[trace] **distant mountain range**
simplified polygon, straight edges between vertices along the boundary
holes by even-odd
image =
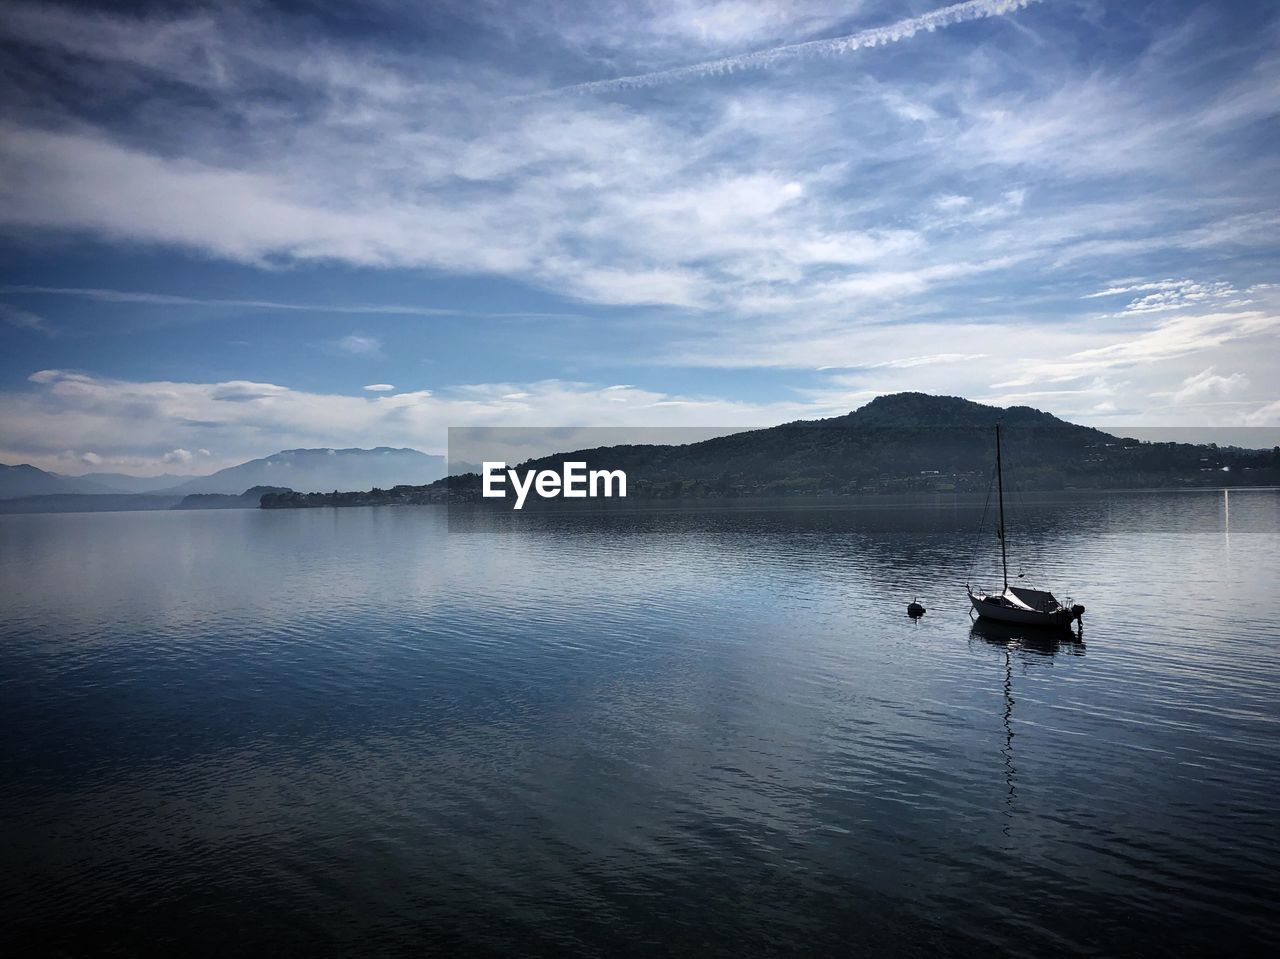
[[[998,408],[955,397],[902,393],[877,398],[858,410],[841,416],[737,433],[685,445],[622,445],[555,454],[521,463],[519,469],[557,470],[565,460],[586,462],[588,469],[622,469],[628,474],[628,499],[780,496],[934,492],[984,492],[988,487],[994,464],[993,427],[1003,428],[1006,487],[1028,490],[1265,485],[1280,483],[1280,451],[1249,451],[1182,443],[1155,443],[1121,438],[1024,406]],[[480,477],[470,472],[420,487],[334,494],[276,494],[263,498],[264,508],[479,500]]]
[[[445,457],[425,454],[415,449],[379,447],[372,449],[300,449],[284,451],[219,471],[211,475],[183,482],[165,491],[184,495],[194,493],[216,493],[239,495],[252,486],[280,486],[301,492],[342,490],[355,487],[366,488],[428,483],[445,476]]]
[[[283,451],[197,478],[177,476],[136,477],[106,472],[67,477],[28,465],[0,466],[0,500],[63,495],[112,495],[112,503],[120,504],[119,494],[149,494],[155,497],[181,497],[191,494],[216,494],[239,495],[254,486],[282,487],[306,492],[430,483],[445,474],[445,458],[406,448],[379,447],[372,449],[300,449]],[[94,500],[84,500],[84,508],[93,508]]]
[[[48,472],[27,464],[11,466],[0,464],[0,499],[54,494],[115,493],[116,489],[87,477],[70,477]]]
[[[118,473],[91,473],[69,478],[81,481],[87,481],[105,487],[111,492],[134,494],[149,493],[169,490],[193,479],[189,476],[174,474],[163,474],[146,477],[141,477]]]

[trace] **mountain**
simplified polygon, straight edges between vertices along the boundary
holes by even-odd
[[[84,477],[70,477],[48,472],[27,464],[11,466],[0,464],[0,499],[57,494],[113,493],[113,489]]]
[[[80,480],[94,483],[104,487],[111,491],[130,494],[147,493],[168,489],[192,479],[189,475],[167,474],[143,477],[117,473],[90,473],[77,477]]]
[[[994,462],[993,431],[997,424],[1003,426],[1007,473],[1028,487],[1061,488],[1066,485],[1096,485],[1098,476],[1129,471],[1138,442],[1121,440],[1093,428],[1076,425],[1030,407],[997,408],[956,397],[903,393],[880,397],[846,415],[732,434],[682,446],[617,446],[540,458],[523,465],[522,469],[556,469],[566,458],[586,462],[588,468],[622,469],[627,473],[632,496],[837,494],[876,491],[906,491],[947,485],[955,489],[985,489]]]
[[[1046,427],[1061,427],[1087,431],[1095,435],[1104,435],[1099,431],[1069,423],[1049,413],[1027,406],[996,407],[953,396],[937,396],[916,392],[905,392],[877,397],[858,409],[842,416],[816,421],[800,421],[793,425],[814,425],[862,428],[919,428],[923,427],[970,428],[993,428],[997,423],[1010,428]]]
[[[283,451],[197,478],[178,476],[135,477],[122,474],[98,473],[70,478],[28,465],[0,466],[0,500],[12,500],[0,512],[39,512],[150,509],[168,509],[190,494],[219,494],[239,498],[255,487],[309,492],[356,488],[367,489],[408,484],[421,485],[440,479],[445,473],[445,458],[406,448],[381,447],[373,449],[300,449]],[[211,503],[184,508],[207,508]]]
[[[286,487],[303,493],[358,488],[366,489],[407,484],[425,484],[442,477],[445,472],[445,457],[425,454],[414,449],[379,447],[374,449],[302,449],[288,450],[221,470],[206,477],[195,478],[167,488],[162,492],[183,495],[198,493],[213,493],[237,495],[254,486]]]
[[[1001,424],[1006,489],[1122,488],[1263,485],[1280,482],[1280,451],[1245,451],[1182,443],[1155,443],[1119,438],[1094,428],[1077,425],[1028,406],[994,407],[954,397],[904,393],[880,397],[846,415],[732,434],[686,445],[622,445],[569,452],[527,461],[516,468],[558,471],[564,461],[586,462],[587,469],[625,470],[630,499],[869,494],[923,492],[985,492],[994,467],[994,427]],[[426,486],[333,495],[265,495],[264,508],[479,500],[480,477],[471,472]]]

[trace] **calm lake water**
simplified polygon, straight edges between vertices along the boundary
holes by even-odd
[[[423,954],[429,948],[515,954],[764,954],[809,951],[923,955],[1204,953],[1275,943],[1280,851],[1280,491],[1113,494],[1026,505],[1010,540],[1017,567],[1087,607],[1083,643],[1031,643],[973,631],[964,594],[980,509],[696,510],[598,515],[472,514],[425,508],[0,516],[0,771],[0,920],[47,952]],[[979,541],[987,575],[998,548],[989,533]],[[930,612],[913,623],[904,608],[917,593]]]

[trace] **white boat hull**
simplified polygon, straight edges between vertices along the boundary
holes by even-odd
[[[1001,596],[970,592],[969,597],[973,608],[979,615],[996,621],[1020,625],[1035,626],[1067,630],[1078,617],[1073,610],[1061,606],[1050,610],[1039,610],[1024,608],[1010,603]]]

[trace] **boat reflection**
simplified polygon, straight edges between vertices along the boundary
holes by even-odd
[[[1076,632],[1005,623],[990,620],[984,617],[979,617],[971,622],[970,640],[979,639],[989,644],[1016,649],[1022,649],[1045,655],[1054,655],[1060,652],[1070,655],[1084,655],[1083,631]]]
[[[1004,650],[1003,703],[1001,718],[1004,734],[1000,749],[1003,766],[1005,791],[1003,835],[1009,839],[1016,817],[1018,773],[1015,763],[1014,692],[1014,654],[1025,651],[1033,656],[1019,658],[1025,669],[1037,656],[1052,657],[1060,652],[1074,656],[1083,655],[1085,648],[1081,633],[994,621],[983,617],[971,621],[970,641],[979,640]]]

